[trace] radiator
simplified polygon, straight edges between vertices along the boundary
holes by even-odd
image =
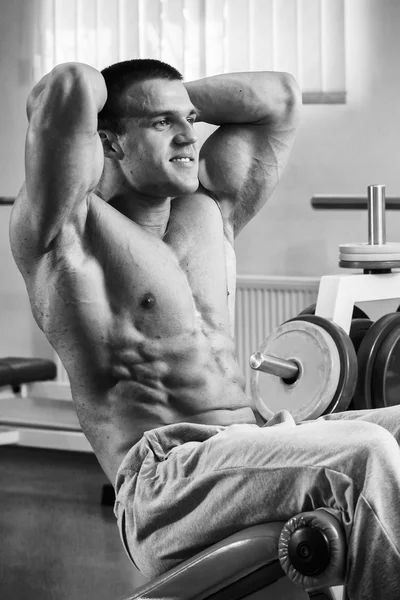
[[[319,283],[319,278],[251,276],[246,275],[237,277],[235,330],[237,357],[246,379],[246,392],[250,393],[249,382],[250,372],[249,357],[260,345],[267,335],[273,331],[277,326],[286,320],[297,315],[302,309],[316,301]],[[60,360],[56,354],[55,358],[58,370],[58,382],[69,384],[68,376]]]

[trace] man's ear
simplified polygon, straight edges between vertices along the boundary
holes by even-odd
[[[124,153],[120,143],[117,135],[113,131],[103,129],[98,131],[103,147],[105,157],[113,159],[120,160],[124,157]]]

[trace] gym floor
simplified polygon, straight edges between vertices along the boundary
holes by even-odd
[[[0,445],[0,600],[25,600],[30,597],[39,600],[117,600],[122,596],[128,596],[146,580],[131,564],[126,555],[120,540],[112,507],[101,505],[101,491],[106,479],[93,454],[37,449]]]

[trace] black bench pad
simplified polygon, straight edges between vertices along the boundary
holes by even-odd
[[[7,357],[0,359],[0,386],[17,386],[26,383],[38,381],[51,380],[55,379],[57,372],[56,364],[51,360],[47,359],[35,358]]]

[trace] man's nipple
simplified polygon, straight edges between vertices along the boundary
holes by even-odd
[[[150,309],[154,307],[156,303],[156,301],[155,297],[152,293],[148,292],[149,293],[144,294],[140,302],[140,306],[145,309]]]

